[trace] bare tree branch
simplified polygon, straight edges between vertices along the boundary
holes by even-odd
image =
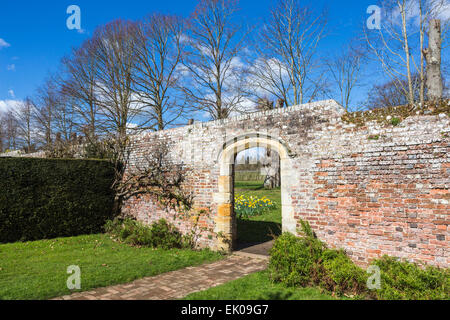
[[[315,99],[324,90],[322,74],[316,72],[320,66],[317,56],[318,45],[325,35],[327,22],[325,13],[317,14],[312,8],[302,6],[299,0],[280,0],[270,13],[270,19],[264,24],[256,38],[254,46],[257,52],[257,57],[253,66],[249,68],[250,78],[250,88],[257,92],[283,100],[289,105],[295,105]]]
[[[244,98],[242,87],[243,78],[240,73],[239,53],[242,47],[245,36],[241,32],[243,28],[232,20],[237,10],[236,0],[200,0],[196,10],[190,20],[187,40],[187,54],[182,63],[190,76],[186,78],[182,89],[188,103],[192,104],[194,110],[207,112],[214,119],[221,119],[226,118],[239,107]]]
[[[184,23],[180,18],[173,16],[167,16],[158,14],[154,14],[149,16],[138,24],[136,35],[136,55],[135,84],[138,103],[148,106],[148,111],[146,116],[150,118],[150,122],[155,124],[154,127],[158,130],[163,130],[180,116],[183,110],[178,93],[176,89],[181,75],[179,69],[184,52],[184,44],[182,40],[184,29]]]

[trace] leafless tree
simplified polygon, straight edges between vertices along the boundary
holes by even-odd
[[[50,148],[54,139],[55,133],[55,115],[59,102],[60,95],[59,94],[59,89],[54,75],[50,75],[41,87],[40,85],[35,96],[34,100],[36,107],[37,136],[37,138],[46,148]]]
[[[62,94],[75,103],[73,105],[77,120],[75,123],[77,130],[84,133],[88,141],[95,141],[98,129],[99,117],[99,108],[96,95],[98,94],[96,72],[97,62],[92,50],[89,48],[93,45],[91,40],[87,40],[80,48],[73,50],[71,56],[63,58],[62,63],[64,78],[61,87]]]
[[[5,141],[6,148],[10,150],[17,150],[19,143],[18,121],[13,110],[8,110],[4,113],[3,118],[3,122]]]
[[[323,77],[318,71],[320,65],[317,53],[318,46],[325,34],[327,25],[326,12],[317,13],[310,7],[303,6],[299,0],[279,0],[270,13],[270,17],[265,23],[256,37],[254,45],[256,56],[253,66],[249,68],[249,84],[251,90],[264,96],[269,95],[274,98],[283,100],[289,105],[297,105],[314,99],[323,91]]]
[[[145,114],[146,106],[138,103],[135,96],[133,87],[134,79],[133,79],[136,60],[135,50],[136,46],[135,34],[136,30],[136,26],[133,22],[117,20],[98,28],[94,33],[92,40],[92,44],[89,48],[89,54],[96,62],[95,74],[96,84],[96,103],[99,108],[99,112],[102,119],[101,128],[104,132],[115,135],[118,140],[124,142],[130,132],[136,132],[144,128],[146,124],[150,121],[145,119],[141,116]]]
[[[135,82],[136,91],[138,102],[149,107],[147,115],[150,119],[150,124],[157,130],[162,130],[175,121],[180,115],[183,109],[179,100],[177,88],[180,75],[179,69],[184,49],[183,35],[184,29],[184,22],[179,17],[157,14],[153,14],[138,23],[136,31],[136,59]]]
[[[5,130],[6,127],[4,123],[3,115],[0,111],[0,152],[1,154],[4,150]]]
[[[190,19],[186,40],[187,53],[183,60],[184,69],[189,75],[185,79],[182,89],[186,97],[187,102],[194,106],[194,109],[206,112],[214,119],[221,119],[226,118],[234,111],[238,109],[244,98],[244,93],[242,89],[243,78],[241,72],[241,65],[239,56],[245,36],[242,26],[234,21],[234,17],[237,10],[237,0],[199,0],[196,10]]]
[[[383,24],[380,30],[364,31],[369,48],[380,63],[384,71],[393,82],[398,90],[408,97],[408,103],[413,104],[417,102],[423,103],[426,97],[425,90],[426,79],[424,50],[426,41],[425,37],[428,29],[430,20],[434,18],[439,17],[448,5],[445,0],[387,0],[380,3],[383,8],[384,15],[382,20]],[[413,83],[413,74],[418,74],[420,78],[420,91],[418,99],[415,99]],[[443,24],[448,25],[448,20]]]
[[[76,132],[75,108],[76,104],[74,99],[72,97],[63,95],[60,91],[58,101],[58,103],[56,106],[54,116],[55,128],[56,132],[60,134],[61,140],[68,143],[71,139],[73,133]]]
[[[380,85],[374,85],[371,89],[368,94],[368,104],[369,108],[373,109],[377,108],[390,107],[400,106],[409,104],[409,97],[405,95],[404,91],[398,90],[398,85],[397,81],[392,80]],[[420,76],[416,74],[412,76],[412,82],[415,100],[419,99],[420,91]],[[401,85],[404,86],[408,86],[408,80],[403,78]]]
[[[179,208],[189,210],[191,209],[193,202],[192,194],[186,188],[185,181],[189,173],[182,165],[173,163],[168,156],[170,152],[169,146],[166,141],[158,140],[147,150],[142,163],[132,167],[128,167],[126,174],[122,180],[115,181],[115,188],[117,192],[117,196],[123,201],[133,197],[145,194],[156,197],[160,203],[171,209]]]
[[[361,86],[362,82],[362,70],[365,59],[365,55],[364,51],[353,45],[349,45],[341,53],[336,55],[331,58],[325,60],[325,63],[330,76],[329,79],[334,89],[335,87],[334,93],[338,95],[340,104],[344,107],[347,112],[356,111],[351,108],[352,94],[357,87]]]
[[[116,192],[115,203],[116,212],[121,210],[121,198],[118,191],[121,181],[123,180],[129,155],[129,136],[134,133],[138,133],[143,130],[148,129],[147,125],[151,120],[145,117],[147,106],[138,102],[133,86],[135,82],[136,54],[137,39],[136,41],[137,24],[129,21],[117,20],[95,30],[89,50],[89,54],[95,61],[95,99],[102,123],[99,127],[103,133],[103,140],[107,147],[115,168],[115,179],[114,188]]]
[[[27,154],[28,153],[33,152],[35,148],[35,132],[36,134],[35,118],[36,110],[33,101],[28,96],[19,108],[19,109],[14,111],[15,116],[17,120],[18,134],[20,143]]]

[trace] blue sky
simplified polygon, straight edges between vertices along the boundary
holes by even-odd
[[[1,0],[0,9],[0,101],[11,100],[20,100],[34,93],[36,87],[41,84],[49,72],[56,70],[61,58],[70,52],[72,47],[76,47],[85,39],[89,37],[97,26],[118,18],[129,19],[138,19],[152,12],[158,12],[176,14],[186,17],[194,8],[197,1],[185,0],[129,0],[125,1],[105,0],[73,0],[69,1],[61,0],[56,1],[42,0],[38,1],[26,0]],[[320,10],[324,6],[328,8],[331,29],[331,33],[324,41],[321,48],[321,55],[333,53],[355,35],[367,17],[366,10],[369,5],[376,3],[376,0],[315,0],[312,5]],[[259,19],[263,19],[268,13],[273,0],[240,0],[240,14],[249,25],[255,24]],[[75,30],[68,30],[66,26],[66,20],[69,16],[66,12],[68,6],[73,4],[81,7],[81,26],[85,32],[81,34]]]

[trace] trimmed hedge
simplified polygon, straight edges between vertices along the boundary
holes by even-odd
[[[105,222],[113,217],[114,194],[111,188],[114,178],[114,169],[111,163],[106,161],[90,160],[73,160],[18,158],[0,158],[0,243],[46,239],[101,232]]]

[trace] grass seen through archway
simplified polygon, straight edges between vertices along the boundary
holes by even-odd
[[[282,219],[281,212],[281,188],[268,189],[264,188],[264,181],[236,181],[234,191],[235,195],[243,195],[247,197],[252,196],[259,198],[265,197],[273,202],[276,205],[262,214],[257,216],[251,217],[247,219],[237,219],[237,239],[238,243],[260,243],[273,240],[272,235],[281,235],[281,223]]]

